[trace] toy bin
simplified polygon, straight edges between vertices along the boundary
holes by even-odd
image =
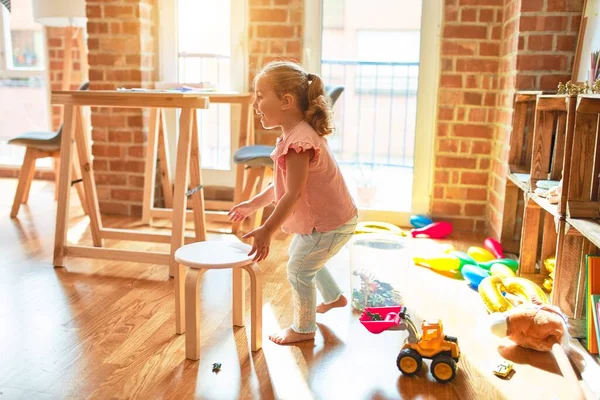
[[[398,287],[402,279],[403,271],[409,264],[410,258],[407,247],[407,239],[397,235],[376,233],[374,234],[363,234],[355,235],[350,242],[351,287],[352,295],[351,303],[354,309],[362,312],[365,307],[399,306],[404,303]]]

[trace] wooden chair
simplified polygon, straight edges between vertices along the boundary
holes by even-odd
[[[233,159],[236,164],[245,166],[247,173],[245,178],[240,201],[245,201],[263,190],[270,184],[273,172],[273,162],[270,156],[275,147],[266,145],[251,145],[240,148],[234,155]],[[341,95],[345,88],[342,86],[336,86],[326,85],[325,88],[327,95],[331,98],[332,107]],[[256,228],[262,223],[263,209],[261,209],[246,220],[249,226],[249,230]],[[242,223],[238,222],[233,224],[232,233],[238,233]]]
[[[52,157],[55,163],[55,187],[58,188],[61,137],[63,126],[62,124],[56,132],[26,132],[8,141],[8,144],[24,146],[26,149],[24,160],[20,170],[18,183],[10,215],[11,218],[16,218],[21,204],[26,204],[28,200],[31,185],[35,172],[35,166],[36,160],[41,158]],[[83,187],[80,183],[81,181],[81,173],[78,161],[75,156],[72,167],[74,179],[72,184],[75,184],[76,189],[85,213],[88,214]],[[89,82],[85,82],[77,90],[88,90],[89,86]],[[55,188],[55,200],[58,191]]]

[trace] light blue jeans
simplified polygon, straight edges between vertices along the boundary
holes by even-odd
[[[338,253],[353,235],[357,224],[357,217],[353,217],[350,221],[333,230],[325,232],[318,232],[313,230],[312,234],[297,234],[293,237],[289,250],[289,260],[287,266],[287,276],[292,288],[294,308],[294,321],[292,327],[294,331],[301,333],[311,333],[316,331],[316,289],[318,289],[326,304],[331,303],[339,299],[342,291],[329,272],[325,265],[328,260]]]

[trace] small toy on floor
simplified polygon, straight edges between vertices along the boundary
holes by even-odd
[[[213,373],[218,374],[221,370],[222,364],[220,363],[213,363],[212,370]]]

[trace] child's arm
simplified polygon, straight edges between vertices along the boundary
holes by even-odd
[[[250,202],[257,210],[261,208],[265,207],[270,204],[274,201],[274,186],[271,182],[263,191],[252,198]]]
[[[228,215],[232,222],[239,222],[243,220],[250,215],[257,211],[257,210],[266,206],[274,201],[274,190],[272,182],[267,188],[249,200],[236,205],[229,211]]]

